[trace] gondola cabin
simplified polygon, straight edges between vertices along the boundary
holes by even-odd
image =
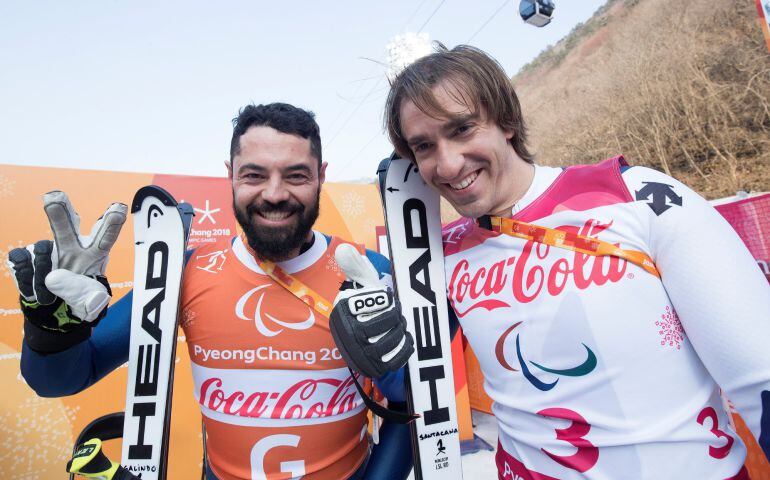
[[[553,0],[522,0],[519,7],[519,11],[522,18],[525,22],[538,27],[542,27],[548,24],[552,20],[555,7]]]

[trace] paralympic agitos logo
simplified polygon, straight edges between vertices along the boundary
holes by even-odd
[[[251,289],[241,296],[237,302],[235,308],[235,313],[238,318],[249,321],[253,321],[256,328],[262,336],[271,337],[276,336],[286,329],[295,330],[306,330],[313,326],[315,322],[315,317],[313,311],[308,307],[303,305],[308,311],[308,316],[304,320],[297,322],[282,320],[266,312],[263,312],[263,304],[266,297],[267,290],[272,284],[264,284]],[[246,307],[252,297],[259,293],[253,314],[246,314]],[[283,328],[270,329],[269,325],[276,325]],[[270,320],[267,323],[265,319]]]
[[[540,370],[558,376],[564,376],[575,377],[587,375],[593,371],[597,365],[597,358],[593,351],[586,345],[582,344],[586,352],[586,359],[580,364],[574,367],[562,369],[549,368],[539,363],[532,361],[527,362],[523,357],[520,342],[520,335],[517,333],[515,343],[517,359],[523,375],[533,386],[542,391],[547,391],[555,387],[558,382],[558,378],[552,382],[548,383],[541,380],[533,374],[527,364],[529,363]],[[496,343],[495,350],[495,354],[496,358],[502,367],[511,371],[520,371],[516,368],[512,367],[506,358],[505,353],[506,338],[523,322],[519,321],[504,331]]]

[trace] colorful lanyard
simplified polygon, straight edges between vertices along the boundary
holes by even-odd
[[[263,271],[272,279],[299,299],[309,307],[324,317],[328,319],[331,313],[333,306],[327,299],[305,284],[300,280],[294,277],[278,265],[273,262],[269,261],[260,260],[248,243],[247,239],[241,233],[241,241],[249,253]]]
[[[259,260],[254,254],[253,256],[257,263],[262,270],[277,283],[283,287],[318,313],[328,319],[332,310],[332,304],[322,296],[298,279],[288,273],[278,265],[272,262]]]
[[[595,256],[613,256],[621,258],[639,266],[656,277],[660,278],[660,274],[651,258],[643,252],[632,250],[624,250],[617,246],[598,239],[564,231],[536,225],[508,218],[492,216],[490,218],[493,231],[505,234],[519,238]]]

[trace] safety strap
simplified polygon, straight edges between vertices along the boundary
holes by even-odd
[[[598,239],[578,234],[550,228],[502,217],[490,216],[491,230],[519,238],[595,256],[613,256],[621,258],[639,266],[649,273],[659,278],[660,274],[651,257],[641,251],[620,249],[620,247]]]
[[[268,276],[318,313],[328,319],[331,313],[332,307],[331,303],[300,280],[287,272],[275,263],[261,260],[254,256],[257,263]],[[386,420],[401,424],[405,424],[415,420],[418,416],[384,407],[372,399],[364,390],[353,371],[348,367],[356,389],[367,407],[375,414]]]
[[[407,424],[420,417],[418,415],[391,409],[384,407],[369,397],[358,381],[357,377],[350,367],[348,367],[352,378],[358,392],[363,399],[367,407],[376,415],[386,420],[401,424]]]

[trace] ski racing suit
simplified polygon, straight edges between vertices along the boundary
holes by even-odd
[[[365,407],[352,382],[352,378],[330,335],[328,321],[264,273],[240,236],[197,248],[188,254],[183,281],[180,320],[190,356],[196,399],[200,405],[207,436],[208,477],[222,480],[300,477],[321,480],[362,478],[367,467],[387,476],[387,464],[399,464],[402,471],[409,448],[408,427],[390,425],[382,437],[384,459],[378,459],[377,447],[371,457]],[[22,356],[22,375],[40,396],[58,396],[76,393],[92,384],[128,359],[131,293],[112,306],[89,340],[63,352],[43,357],[24,345]],[[298,256],[277,265],[329,300],[335,297],[344,278],[332,255],[340,240],[314,231],[313,244]],[[399,371],[382,376],[375,382],[390,401],[404,402],[403,373]],[[389,262],[376,252],[366,251],[366,255],[386,282],[390,281]],[[368,474],[366,478],[389,478]]]
[[[496,460],[500,480],[584,479],[748,479],[744,464],[746,450],[723,406],[722,391],[734,405],[770,457],[770,287],[735,231],[706,201],[674,178],[644,167],[629,168],[621,156],[590,166],[575,166],[564,169],[536,166],[533,184],[512,210],[512,219],[587,236],[648,254],[656,264],[660,277],[615,256],[593,256],[518,238],[479,227],[484,220],[461,219],[443,228],[449,300],[480,363],[498,424],[499,438]]]

